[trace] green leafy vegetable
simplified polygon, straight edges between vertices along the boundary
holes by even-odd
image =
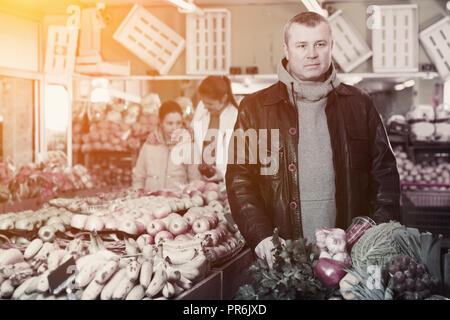
[[[272,240],[275,248],[273,268],[271,270],[264,259],[258,259],[249,269],[252,279],[251,283],[245,285],[240,287],[236,295],[235,299],[240,300],[289,300],[300,299],[304,300],[309,299],[325,299],[334,294],[336,288],[329,289],[324,287],[319,280],[314,277],[314,267],[317,262],[320,251],[315,245],[307,243],[306,239],[301,238],[296,240],[287,240],[282,244],[278,235],[278,230],[275,228]]]

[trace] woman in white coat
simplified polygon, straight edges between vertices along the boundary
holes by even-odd
[[[191,127],[194,134],[194,141],[196,148],[202,154],[203,166],[212,166],[216,168],[216,173],[212,180],[221,180],[225,175],[227,164],[229,142],[232,136],[238,112],[238,106],[232,93],[230,79],[225,76],[217,76],[213,75],[206,78],[202,81],[198,89],[200,100],[191,123]]]
[[[178,131],[186,133],[186,130],[181,130],[183,125],[182,110],[180,106],[174,101],[167,101],[160,106],[159,113],[159,120],[158,129],[149,134],[147,140],[141,148],[133,174],[133,188],[138,189],[144,189],[150,192],[166,189],[177,189],[182,187],[192,181],[203,179],[196,164],[192,162],[186,162],[178,161],[172,151],[176,152],[175,147],[179,145],[179,140],[176,136]],[[194,146],[189,138],[189,142],[188,148],[192,153],[192,159],[194,152]]]

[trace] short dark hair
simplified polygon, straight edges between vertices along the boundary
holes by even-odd
[[[211,75],[205,78],[200,84],[198,91],[200,94],[215,100],[219,100],[226,96],[227,96],[227,102],[231,103],[237,107],[237,103],[234,98],[231,87],[231,83],[230,79],[226,76]]]
[[[317,13],[310,11],[305,11],[307,12],[302,12],[298,14],[293,17],[285,24],[284,29],[284,41],[286,45],[288,44],[289,32],[290,26],[295,23],[297,24],[301,24],[310,27],[314,27],[323,22],[327,24],[328,25],[330,30],[330,35],[331,33],[331,27],[327,19],[323,16]]]
[[[160,107],[158,113],[159,118],[160,122],[162,122],[167,114],[176,112],[180,114],[182,117],[183,113],[182,109],[178,103],[172,100],[171,100],[164,102]]]

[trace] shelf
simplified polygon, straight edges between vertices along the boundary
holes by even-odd
[[[104,76],[100,75],[96,76],[74,73],[73,76],[74,79],[87,79],[102,78],[112,80],[186,80],[201,80],[208,76],[208,74],[202,75],[173,75],[151,76],[142,75],[122,76],[110,76],[106,75]],[[338,73],[338,77],[342,78],[342,79],[351,77],[352,78],[372,79],[405,78],[412,78],[433,79],[439,76],[436,72],[416,72],[414,73]],[[277,74],[248,74],[232,75],[226,74],[230,79],[236,81],[250,79],[258,80],[275,81],[279,80]]]

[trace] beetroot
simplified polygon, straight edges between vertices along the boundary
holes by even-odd
[[[344,269],[347,267],[342,263],[328,258],[321,258],[318,262],[314,269],[314,273],[315,277],[319,279],[322,283],[324,285],[328,287],[333,287],[339,284],[340,280],[345,276],[346,272]]]

